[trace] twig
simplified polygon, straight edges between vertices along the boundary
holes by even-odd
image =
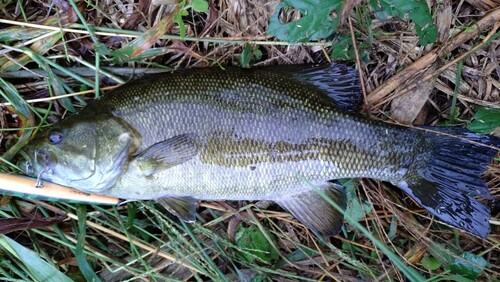
[[[370,104],[367,103],[367,96],[364,79],[362,70],[361,69],[361,65],[355,36],[352,24],[351,18],[349,17],[348,16],[348,21],[351,35],[351,39],[353,44],[357,67],[357,69],[359,77],[363,95],[364,107],[367,111]]]
[[[468,29],[463,31],[457,35],[445,46],[436,48],[396,74],[368,95],[367,100],[368,104],[373,105],[377,104],[403,83],[425,69],[433,63],[438,57],[455,49],[467,41],[479,35],[483,31],[497,25],[500,20],[500,7],[485,15],[481,20],[479,20],[476,24],[473,30]]]
[[[159,38],[162,39],[181,40],[185,41],[198,42],[219,43],[240,45],[246,43],[256,45],[292,46],[325,46],[327,47],[332,46],[332,42],[328,41],[324,42],[313,42],[293,43],[282,41],[269,41],[263,40],[271,37],[192,37],[188,36],[182,37],[178,35],[164,35]],[[74,33],[83,34],[88,34],[88,31],[77,28],[59,28],[59,27],[28,23],[2,19],[0,19],[0,23],[33,28],[49,30],[54,30]],[[95,27],[94,35],[136,38],[140,37],[143,33],[138,31],[124,30],[117,31],[109,28]],[[69,27],[79,27],[79,24],[73,24]]]
[[[120,200],[116,198],[100,195],[85,193],[71,188],[48,182],[44,182],[43,188],[35,188],[35,179],[12,174],[0,173],[0,192],[12,195],[18,195],[22,197],[25,195],[32,196],[36,195],[42,198],[50,198],[71,201],[99,204],[107,204],[114,205],[118,204]]]
[[[94,228],[119,239],[126,242],[129,242],[147,251],[158,254],[160,256],[171,261],[187,268],[197,273],[203,274],[197,268],[186,262],[184,262],[177,258],[173,256],[136,240],[129,240],[129,238],[119,233],[100,225],[88,220],[84,221],[89,227]],[[67,213],[67,216],[72,219],[78,221],[78,216],[72,213]]]
[[[118,74],[122,77],[149,74],[168,72],[172,70],[169,68],[142,68],[120,67],[101,67],[100,70],[103,71],[103,70],[111,73]],[[8,72],[0,73],[0,77],[5,78],[33,78],[46,77],[47,73],[41,69],[31,69],[29,70],[20,70],[13,72]],[[93,66],[89,67],[72,67],[66,68],[70,71],[81,76],[94,77],[96,72]],[[52,71],[57,75],[63,77],[68,77],[67,74],[56,69]]]
[[[411,84],[398,92],[396,96],[392,97],[393,98],[401,96],[420,85],[421,81],[426,81],[432,78],[437,76],[451,66],[462,60],[468,56],[472,53],[483,47],[492,36],[493,36],[500,25],[500,22],[497,22],[493,28],[489,33],[482,41],[482,42],[478,44],[466,52],[442,66],[432,73],[419,80]],[[374,105],[372,104],[374,108],[378,108],[382,105],[390,101],[390,99],[385,98],[380,101]]]
[[[54,96],[43,98],[41,98],[26,100],[27,103],[48,102],[49,101],[56,100],[68,97],[78,96],[93,93],[96,91],[93,88],[92,90],[88,90],[79,92],[71,93],[62,95]],[[101,91],[111,90],[116,88],[120,86],[118,85],[114,86],[112,86],[104,87],[100,88]],[[7,102],[3,103],[0,103],[0,106],[8,106],[12,105],[11,103]]]

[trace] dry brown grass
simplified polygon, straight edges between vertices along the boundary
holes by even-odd
[[[429,1],[438,23],[439,42],[433,47],[419,47],[417,37],[408,27],[409,23],[395,19],[382,22],[374,19],[372,25],[376,35],[370,48],[371,60],[358,62],[365,84],[367,99],[367,111],[375,118],[403,124],[437,124],[449,119],[456,78],[456,59],[463,55],[463,69],[458,95],[458,121],[470,120],[476,105],[500,108],[500,37],[483,47],[483,40],[498,35],[500,13],[498,0],[445,1]],[[111,71],[118,67],[155,69],[159,64],[175,68],[203,67],[213,65],[237,65],[244,47],[243,42],[259,42],[251,45],[262,52],[262,57],[252,65],[307,63],[326,61],[331,49],[327,44],[306,45],[277,43],[266,33],[268,21],[278,1],[238,0],[210,1],[210,12],[185,16],[187,36],[207,40],[186,40],[156,37],[137,47],[137,54],[155,50],[155,56],[119,64],[102,59],[101,65]],[[500,239],[499,232],[500,162],[495,161],[486,174],[494,199],[492,206],[493,220],[491,236],[485,241],[466,234],[457,235],[452,229],[435,228],[434,219],[407,196],[374,181],[362,181],[357,196],[370,202],[373,211],[360,222],[405,260],[426,275],[431,276],[420,264],[421,258],[428,255],[427,247],[432,241],[458,246],[463,250],[483,254],[490,265],[482,279],[492,279],[500,275]],[[307,229],[291,219],[286,213],[257,210],[256,216],[273,220],[269,232],[277,235],[280,250],[285,255],[297,250],[297,244],[316,250],[315,255],[297,262],[297,266],[287,265],[281,267],[284,271],[313,279],[357,281],[359,273],[356,269],[345,267],[344,259],[333,253],[323,254],[324,249]],[[175,10],[175,1],[140,1],[104,0],[93,6],[79,2],[80,9],[88,24],[118,30],[124,29],[144,32],[159,24]],[[71,6],[64,0],[51,1],[29,1],[22,7],[13,2],[0,11],[0,19],[22,22],[24,12],[27,22],[38,25],[31,28],[0,21],[0,31],[10,28],[26,32],[41,32],[45,26],[58,26],[78,22],[78,18]],[[84,28],[76,27],[80,32],[70,31],[64,32],[64,40],[59,40],[40,55],[53,59],[66,68],[80,67],[79,72],[89,68],[74,59],[65,60],[72,56],[93,63],[96,52],[94,41]],[[202,203],[201,216],[208,227],[231,238],[237,223],[251,221],[251,212],[243,211],[236,217],[231,215],[242,208],[242,203],[216,203]],[[385,274],[372,279],[405,281],[404,277],[366,237],[358,234],[355,238],[336,236],[331,242],[337,247],[346,242],[363,250],[380,254],[377,262],[363,256],[355,258]],[[27,63],[6,78],[26,99],[50,97],[46,81],[43,77],[34,73],[40,67],[34,63]],[[25,40],[14,40],[9,44],[0,44],[0,70],[13,69],[24,56],[11,47],[19,48],[28,46],[41,52],[43,48]],[[95,30],[96,39],[112,50],[118,50],[136,38],[125,33]],[[67,250],[59,252],[60,245],[47,244],[42,247],[50,256],[74,269],[74,262],[67,261],[73,255]],[[358,44],[367,43],[371,34],[366,33],[366,23],[358,21],[352,13],[345,13],[351,17],[352,29],[359,33]],[[5,129],[20,126],[12,113],[2,108],[0,112],[0,126]],[[13,145],[17,138],[14,131],[3,131],[0,137],[2,153]],[[104,231],[91,229],[90,235],[106,237],[117,250],[123,243]],[[165,271],[177,267],[157,258],[150,263]],[[393,239],[387,233],[394,215],[398,218],[397,236]],[[72,78],[60,75],[77,93],[82,85]],[[101,252],[108,258],[119,251],[90,246],[91,250]],[[177,35],[178,28],[167,23],[158,31]],[[185,269],[172,275],[180,279],[193,279],[192,273]],[[67,115],[66,109],[56,101],[53,109],[61,116]],[[116,82],[102,75],[101,87]],[[39,102],[34,105],[39,108],[47,108],[48,102]],[[92,70],[83,76],[92,81],[94,74]],[[458,34],[464,30],[472,33],[465,38]],[[98,261],[95,269],[106,268],[102,261]],[[219,254],[211,253],[217,263],[223,263],[224,259],[215,259]],[[276,274],[275,281],[287,281],[292,278],[281,278]],[[218,219],[214,214],[224,214],[228,219]],[[345,24],[341,31],[350,32],[349,24]],[[27,239],[26,233],[17,233],[20,238]],[[297,17],[297,13],[290,13],[283,17]],[[30,209],[27,214],[37,213],[36,209]],[[91,94],[82,96],[89,100],[93,98]],[[124,255],[119,261],[128,261]],[[127,214],[122,207],[118,212]]]

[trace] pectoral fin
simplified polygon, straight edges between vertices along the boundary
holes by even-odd
[[[190,222],[190,223],[195,221],[195,216],[197,205],[196,199],[189,197],[181,197],[177,198],[162,198],[155,200],[171,213],[178,217],[180,219],[186,222]]]
[[[183,163],[191,159],[199,152],[196,143],[196,136],[193,134],[182,134],[161,142],[154,144],[135,157],[131,164],[134,165],[141,171],[143,175],[148,176],[153,174],[159,170],[169,168]]]
[[[328,202],[315,190],[308,190],[308,191],[284,197],[276,201],[279,205],[289,211],[292,215],[309,228],[325,236],[334,236],[340,232],[343,222],[343,214],[334,207]],[[329,182],[326,182],[317,188],[322,191],[334,202],[344,210],[345,210],[347,202],[346,194],[343,187]]]

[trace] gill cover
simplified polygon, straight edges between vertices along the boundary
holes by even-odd
[[[27,153],[31,156],[32,170],[29,174],[40,177],[44,180],[75,188],[82,191],[93,193],[103,193],[115,184],[123,171],[134,144],[135,138],[133,132],[127,124],[121,119],[107,115],[93,116],[77,114],[64,120],[49,131],[33,140],[27,148]]]

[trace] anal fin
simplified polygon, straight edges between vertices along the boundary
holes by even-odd
[[[179,197],[171,198],[165,197],[167,198],[160,198],[156,200],[159,204],[163,206],[168,211],[176,216],[183,221],[192,223],[196,220],[195,215],[196,215],[197,203],[195,199],[191,197]]]
[[[280,206],[287,210],[297,219],[309,228],[319,233],[324,236],[334,236],[340,232],[343,222],[343,214],[333,206],[318,193],[318,191],[309,189],[305,192],[299,193],[283,197],[276,201]],[[345,210],[347,203],[347,199],[345,191],[343,187],[329,182],[326,182],[318,187],[318,190],[322,190],[329,198],[344,210]]]

